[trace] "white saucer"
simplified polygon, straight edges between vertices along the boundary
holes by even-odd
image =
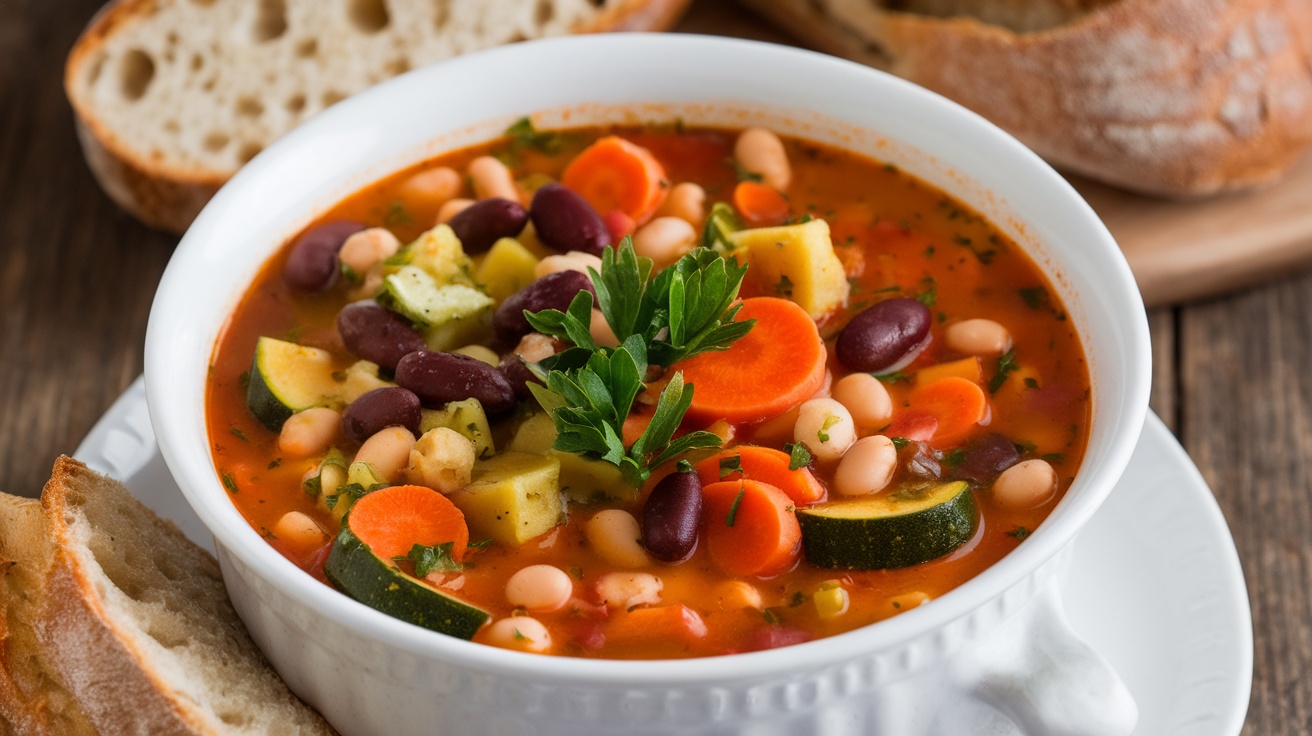
[[[1157,417],[1151,414],[1124,477],[1078,539],[1067,578],[1062,587],[1066,610],[1075,629],[1116,668],[1135,697],[1141,714],[1135,736],[1235,736],[1242,726],[1249,702],[1253,659],[1251,612],[1234,542],[1211,492],[1187,455]],[[95,469],[122,480],[144,504],[177,523],[184,533],[206,549],[213,549],[212,538],[177,489],[157,449],[147,410],[143,381],[139,379],[111,406],[74,454]]]

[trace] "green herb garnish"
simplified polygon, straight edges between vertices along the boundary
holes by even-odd
[[[734,473],[742,473],[741,455],[733,455],[728,457],[722,458],[719,462],[719,478],[722,479]]]
[[[797,470],[810,464],[813,458],[810,452],[803,443],[789,443],[784,446],[785,451],[790,455],[789,470]]]
[[[236,495],[240,491],[235,480],[232,475],[227,472],[221,472],[221,481],[230,494]]]
[[[831,436],[826,431],[843,420],[839,415],[829,414],[826,417],[821,427],[817,432],[817,437],[820,442],[828,442]]]
[[[914,297],[916,301],[918,301],[926,306],[931,307],[936,305],[937,296],[936,283],[932,277],[924,279],[925,290]]]
[[[739,506],[745,494],[745,486],[740,485],[740,489],[738,493],[735,497],[732,503],[725,522],[727,527],[734,527]]]
[[[431,546],[427,546],[417,543],[413,545],[408,555],[396,557],[395,561],[409,560],[413,562],[416,577],[425,577],[433,572],[458,572],[463,569],[463,565],[452,558],[454,542],[447,542]]]
[[[247,435],[240,429],[236,427],[230,427],[230,433],[235,437],[244,442],[249,443],[250,441]]]
[[[1039,309],[1046,303],[1048,296],[1046,289],[1040,285],[1035,287],[1022,288],[1017,291],[1028,307],[1032,309]]]
[[[907,446],[911,441],[905,437],[892,437],[890,439],[896,450],[900,450]]]
[[[538,131],[533,125],[530,118],[526,116],[520,119],[506,129],[504,133],[512,138],[511,145],[516,149],[530,148],[549,155],[559,153],[563,144],[563,137],[558,133],[546,131]]]
[[[1002,386],[1009,374],[1019,369],[1019,367],[1015,362],[1015,350],[1013,347],[998,358],[997,367],[997,371],[988,384],[988,389],[991,394],[995,394]]]
[[[1023,540],[1030,535],[1031,532],[1024,526],[1018,526],[1015,530],[1006,533],[1018,540]]]

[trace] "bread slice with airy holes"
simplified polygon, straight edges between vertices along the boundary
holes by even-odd
[[[5,572],[3,640],[0,645],[0,713],[14,732],[25,734],[332,734],[332,728],[291,693],[254,645],[228,599],[215,559],[137,501],[122,485],[68,458],[59,458],[40,502],[12,497],[0,498],[0,568]]]
[[[665,30],[675,23],[690,0],[114,0],[99,12],[69,53],[64,85],[76,115],[78,134],[92,172],[112,199],[146,224],[176,232],[183,231],[210,197],[239,167],[293,126],[345,97],[401,72],[463,53],[522,40],[563,34],[618,30]]]
[[[958,101],[1004,128],[1059,167],[1134,191],[1176,197],[1194,197],[1274,182],[1312,143],[1312,3],[1307,0],[740,0],[818,48],[887,70]]]

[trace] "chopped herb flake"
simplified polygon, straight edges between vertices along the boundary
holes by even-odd
[[[417,543],[413,545],[408,555],[397,558],[397,561],[408,559],[414,563],[416,577],[425,577],[434,572],[460,572],[464,567],[452,558],[451,554],[454,547],[454,542],[447,542],[431,546],[427,546]]]
[[[950,467],[955,467],[961,464],[965,458],[965,453],[962,448],[958,448],[949,452],[942,457],[942,462]]]
[[[745,486],[740,485],[740,489],[731,505],[730,509],[726,518],[726,526],[733,527],[735,523],[736,517],[741,501],[745,494]]]
[[[841,417],[833,414],[828,414],[817,433],[817,437],[820,442],[829,442],[830,436],[828,430],[843,420]]]
[[[722,480],[733,473],[742,473],[741,460],[741,456],[736,454],[731,456],[722,458],[719,462],[719,476]]]
[[[1022,288],[1017,291],[1028,307],[1032,309],[1041,309],[1048,299],[1048,295],[1046,289],[1040,285],[1035,287]]]
[[[221,481],[229,493],[234,495],[238,494],[239,489],[235,480],[232,475],[226,472],[221,472]]]
[[[236,427],[231,427],[229,432],[243,442],[249,443],[250,441],[246,434],[240,429]]]
[[[803,443],[798,442],[796,443],[789,443],[784,446],[785,451],[790,455],[789,470],[797,470],[808,465],[812,462],[813,458],[810,452]]]
[[[988,384],[988,389],[990,394],[995,394],[1001,388],[1009,374],[1019,369],[1019,367],[1015,362],[1015,348],[1009,350],[998,358],[997,367],[997,371]]]
[[[896,449],[900,451],[910,443],[909,439],[905,437],[892,437],[890,440]]]
[[[1018,540],[1023,540],[1028,537],[1031,533],[1025,526],[1018,526],[1012,531],[1006,533]]]

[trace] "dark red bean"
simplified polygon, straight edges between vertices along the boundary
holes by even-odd
[[[497,338],[511,346],[532,329],[522,313],[554,309],[565,311],[578,292],[585,290],[595,295],[595,290],[588,275],[575,271],[569,270],[548,274],[534,281],[523,289],[507,298],[496,310],[493,323]]]
[[[928,343],[932,316],[928,308],[916,299],[896,298],[881,302],[855,316],[840,333],[836,346],[838,359],[850,370],[880,373],[898,369],[915,357]]]
[[[582,197],[558,183],[551,183],[537,189],[530,204],[529,213],[539,240],[550,248],[562,252],[577,250],[600,256],[605,246],[611,244],[610,234],[600,215]]]
[[[929,480],[938,480],[942,475],[942,468],[938,454],[927,442],[914,440],[907,443],[899,453],[899,458],[904,464],[908,472],[914,477]]]
[[[417,395],[408,389],[400,387],[386,387],[373,390],[360,396],[347,407],[342,416],[342,433],[349,439],[357,443],[362,443],[378,431],[391,426],[402,426],[418,436],[421,417],[421,404]]]
[[[515,394],[509,381],[494,367],[477,359],[462,354],[422,351],[408,354],[397,364],[395,377],[398,384],[413,391],[425,407],[439,408],[450,402],[477,398],[489,419],[501,418],[513,412],[517,405]]]
[[[527,210],[520,204],[503,198],[490,198],[479,201],[463,210],[454,217],[448,223],[461,243],[465,252],[472,255],[485,252],[500,238],[517,236],[524,229],[529,217]]]
[[[991,482],[1004,471],[1020,461],[1020,456],[1015,444],[1005,436],[995,433],[989,433],[967,444],[963,451],[963,458],[953,471],[954,477],[969,480],[979,484]]]
[[[366,228],[362,223],[345,220],[333,220],[314,227],[304,232],[294,241],[283,271],[284,280],[290,287],[308,291],[322,291],[330,288],[336,283],[340,270],[338,251],[349,236]]]
[[[338,313],[337,328],[344,345],[350,352],[387,370],[394,370],[401,358],[410,353],[426,349],[427,345],[424,339],[411,325],[409,321],[371,300],[364,300],[347,305]]]
[[[696,472],[675,472],[662,479],[652,490],[643,507],[641,519],[642,544],[653,557],[664,562],[672,563],[686,560],[695,551],[702,508],[702,485]]]
[[[531,398],[532,394],[528,387],[529,382],[543,384],[537,377],[533,375],[526,365],[517,354],[511,353],[502,359],[497,368],[511,385],[518,399],[525,400]]]

